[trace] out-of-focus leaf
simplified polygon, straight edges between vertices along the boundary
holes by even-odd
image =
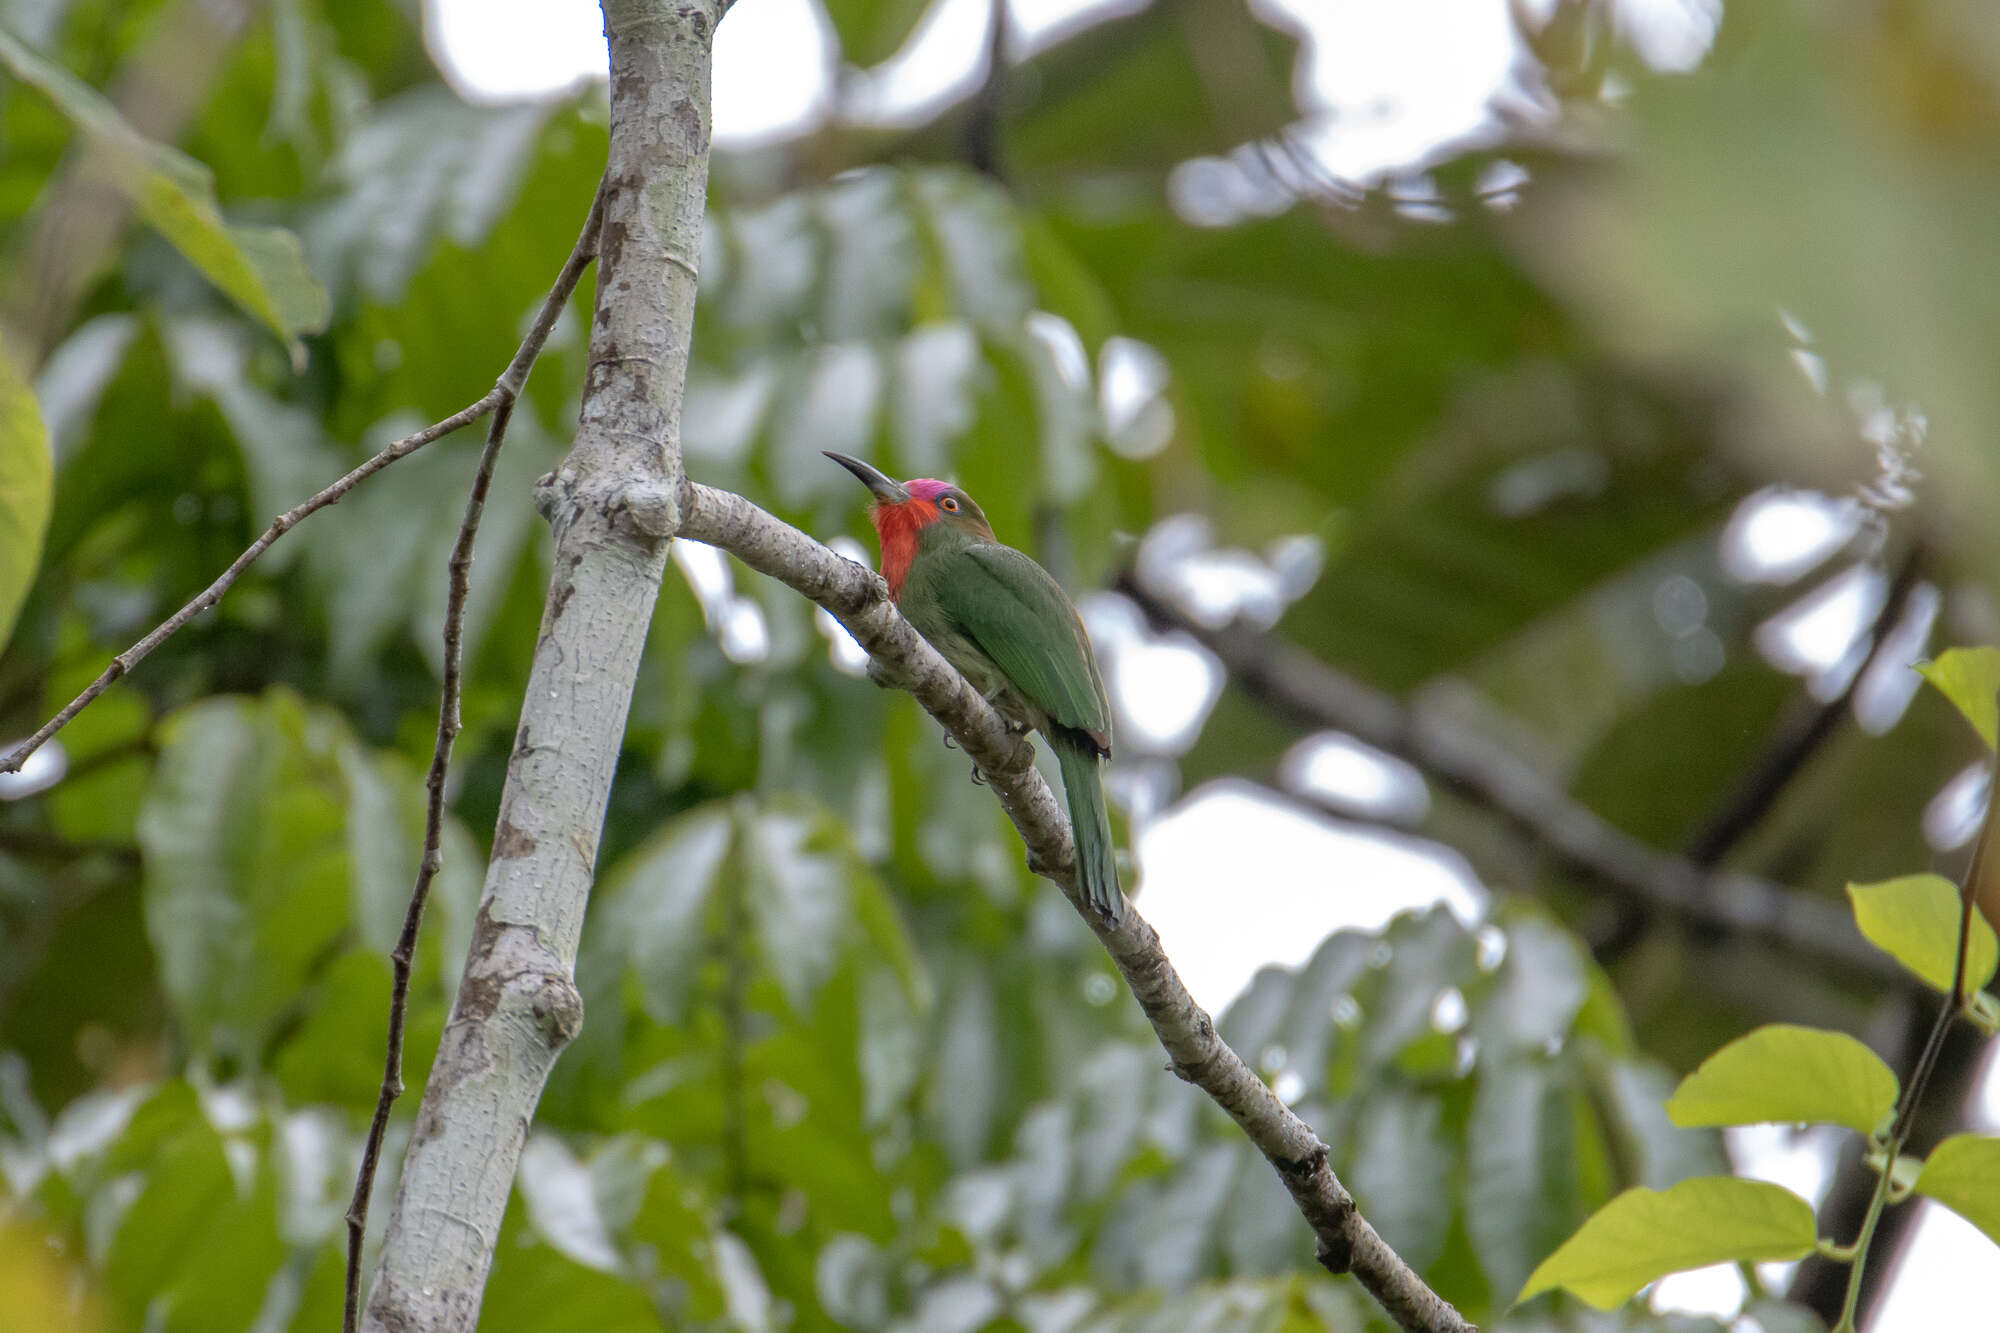
[[[1990,749],[1994,749],[2000,732],[2000,647],[1951,648],[1931,662],[1916,667],[1961,712]]]
[[[1927,984],[1940,991],[1949,990],[1954,982],[1962,914],[1959,889],[1940,875],[1929,873],[1906,876],[1872,885],[1849,884],[1848,893],[1861,933]],[[1975,911],[1970,917],[1970,938],[1967,942],[1965,985],[1969,991],[1981,989],[1991,980],[2000,961],[2000,941],[1982,915]]]
[[[0,344],[0,646],[4,646],[37,569],[52,502],[53,469],[48,436],[32,388],[23,380],[4,346]],[[11,39],[0,29],[0,53],[4,53]]]
[[[1914,1188],[1948,1207],[1972,1223],[1996,1243],[2000,1243],[2000,1138],[1987,1135],[1959,1134],[1945,1139],[1929,1154]]]
[[[1684,1079],[1665,1107],[1676,1124],[1684,1126],[1720,1126],[1772,1122],[1817,1122],[1843,1125],[1866,1134],[1874,1132],[1895,1104],[1899,1086],[1896,1076],[1866,1045],[1843,1033],[1783,1024],[1762,1027],[1722,1048]]]
[[[376,105],[352,131],[330,172],[342,188],[304,229],[309,250],[337,293],[355,286],[377,300],[395,301],[441,237],[468,248],[484,240],[520,187],[545,127],[560,111],[560,103],[530,102],[499,110],[468,104],[440,86],[414,90]]]
[[[194,1048],[251,1059],[281,1015],[291,1006],[316,962],[346,929],[348,861],[342,833],[344,811],[330,728],[289,696],[277,696],[268,708],[244,699],[220,698],[201,702],[166,722],[155,784],[140,815],[139,832],[147,859],[146,917],[167,992]]]
[[[189,156],[139,135],[98,92],[1,30],[0,59],[15,77],[39,89],[70,117],[89,140],[93,170],[128,198],[136,211],[234,302],[267,325],[290,348],[296,369],[303,366],[304,349],[297,335],[323,330],[330,312],[327,294],[306,266],[298,239],[284,228],[229,225],[222,219],[209,170]]]
[[[1538,1261],[1605,1196],[1606,1146],[1594,1111],[1562,1069],[1536,1061],[1511,1061],[1485,1066],[1480,1073],[1467,1132],[1466,1225],[1483,1269],[1494,1292],[1514,1291]]]
[[[1988,569],[1999,552],[1973,498],[1991,496],[2000,477],[2000,455],[1985,446],[2000,410],[1980,311],[1993,306],[1994,238],[1969,221],[1993,213],[2000,196],[1993,108],[2000,96],[1990,15],[1946,3],[1851,21],[1821,5],[1786,2],[1733,13],[1723,28],[1723,51],[1692,72],[1638,78],[1619,105],[1620,170],[1604,173],[1579,163],[1530,161],[1542,187],[1515,216],[1514,237],[1554,288],[1569,294],[1615,344],[1682,377],[1720,370],[1758,396],[1758,426],[1729,443],[1778,475],[1839,490],[1875,469],[1878,418],[1856,439],[1848,404],[1912,405],[1929,426],[1918,501],[1973,544]],[[1818,392],[1787,358],[1796,346],[1823,369]]]
[[[1787,1261],[1810,1253],[1817,1240],[1812,1207],[1787,1189],[1763,1182],[1733,1178],[1703,1178],[1683,1182],[1662,1193],[1639,1187],[1625,1192],[1597,1213],[1537,1268],[1521,1291],[1521,1301],[1555,1288],[1566,1288],[1600,1310],[1623,1303],[1646,1284],[1669,1273],[1724,1262]]]
[[[416,868],[423,799],[413,774],[360,752],[337,717],[276,690],[261,699],[220,696],[191,705],[162,724],[163,750],[138,823],[146,860],[145,915],[168,997],[190,1045],[200,1056],[255,1064],[264,1057],[266,1040],[289,1019],[304,1017],[296,1038],[309,1044],[284,1067],[288,1078],[310,1077],[323,1096],[338,1086],[366,1098],[374,1079],[332,1079],[342,1046],[366,1049],[379,1039],[380,1020],[355,1011],[365,972],[334,967],[343,952],[368,937],[393,939]],[[478,881],[468,843],[456,832],[447,843],[453,867],[434,882],[432,935],[420,949],[412,1013],[420,1029],[431,1021],[445,982],[440,949],[445,938],[463,947]],[[378,955],[373,974],[387,993]]]
[[[1485,1051],[1512,1054],[1544,1051],[1562,1039],[1576,1018],[1588,994],[1585,959],[1575,939],[1543,919],[1523,914],[1505,925],[1506,952],[1490,989],[1480,998],[1471,1029]]]
[[[839,40],[843,56],[850,63],[864,67],[878,64],[893,55],[903,44],[927,8],[927,0],[820,0]]]
[[[1439,909],[1400,917],[1388,928],[1386,945],[1389,955],[1378,986],[1364,1002],[1368,1010],[1362,1059],[1365,1065],[1388,1061],[1432,1029],[1432,1020],[1436,1004],[1454,976],[1462,975],[1474,958],[1475,940],[1449,911]]]
[[[1458,1165],[1458,1148],[1444,1133],[1442,1102],[1436,1097],[1401,1089],[1368,1099],[1359,1112],[1354,1125],[1351,1163],[1344,1175],[1371,1224],[1406,1262],[1422,1272],[1442,1253],[1454,1210],[1452,1184]]]

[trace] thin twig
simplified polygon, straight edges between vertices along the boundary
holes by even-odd
[[[1332,1170],[1326,1145],[1219,1036],[1209,1015],[1190,997],[1150,925],[1128,904],[1116,925],[1109,924],[1084,902],[1075,883],[1073,837],[1065,814],[1032,763],[1033,747],[1010,733],[999,716],[896,612],[878,575],[842,557],[739,496],[689,482],[683,489],[681,536],[721,547],[752,567],[787,584],[833,614],[944,727],[982,772],[1027,846],[1030,869],[1056,882],[1100,939],[1151,1023],[1178,1076],[1197,1085],[1231,1116],[1276,1171],[1316,1235],[1319,1261],[1332,1273],[1352,1273],[1403,1329],[1415,1333],[1472,1333],[1472,1327],[1380,1238]]]
[[[346,1218],[348,1232],[343,1329],[354,1333],[358,1325],[361,1263],[370,1198],[393,1105],[403,1091],[402,1065],[410,984],[418,939],[430,889],[442,864],[441,846],[446,810],[446,784],[454,742],[461,731],[463,633],[474,547],[496,464],[516,401],[535,360],[586,266],[596,255],[601,229],[603,194],[600,187],[575,247],[541,306],[526,338],[493,390],[503,396],[492,412],[488,435],[471,482],[465,512],[448,561],[448,595],[445,609],[439,719],[431,763],[426,778],[427,802],[423,852],[399,939],[392,953],[392,995],[383,1079]]]
[[[1919,583],[1924,559],[1922,546],[1913,546],[1900,564],[1873,624],[1865,631],[1866,655],[1835,698],[1816,704],[1788,722],[1688,848],[1687,859],[1700,866],[1717,866],[1746,834],[1753,830],[1814,753],[1835,733],[1863,679],[1870,674],[1902,620],[1910,598]]]
[[[356,485],[393,463],[495,410],[507,394],[498,386],[459,412],[393,443],[322,490],[281,515],[206,588],[148,634],[112,659],[100,675],[49,721],[0,760],[0,773],[17,772],[31,755],[169,637],[222,598],[244,571],[291,528],[317,511],[344,498]]]
[[[1966,1011],[1969,994],[1968,981],[1969,949],[1976,901],[1976,887],[1982,882],[1994,824],[2000,817],[2000,782],[1995,782],[1989,794],[1988,808],[1960,888],[1961,907],[1952,983],[1898,1103],[1891,1130],[1883,1146],[1879,1177],[1853,1248],[1853,1258],[1841,1314],[1832,1333],[1854,1333],[1856,1311],[1862,1289],[1870,1246],[1893,1184],[1895,1164],[1909,1141],[1917,1110],[1936,1069],[1954,1019]]]
[[[1218,629],[1200,624],[1126,573],[1113,585],[1155,625],[1185,631],[1222,661],[1235,685],[1271,712],[1306,729],[1340,731],[1413,764],[1455,792],[1497,814],[1529,837],[1566,869],[1681,918],[1738,935],[1769,939],[1803,955],[1838,964],[1849,972],[1899,982],[1902,973],[1855,932],[1850,915],[1836,904],[1748,875],[1708,870],[1648,845],[1590,811],[1511,752],[1418,702],[1408,705],[1271,636],[1235,624]]]

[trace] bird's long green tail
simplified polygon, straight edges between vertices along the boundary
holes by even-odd
[[[1087,902],[1113,924],[1120,919],[1123,901],[1117,874],[1113,842],[1100,773],[1100,759],[1088,737],[1059,731],[1048,739],[1058,759],[1073,828],[1079,886]]]

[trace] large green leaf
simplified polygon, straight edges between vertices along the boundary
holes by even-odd
[[[52,503],[53,468],[48,437],[33,390],[20,375],[4,345],[0,343],[0,647],[5,644],[38,567]]]
[[[1846,1034],[1780,1023],[1761,1028],[1723,1047],[1683,1080],[1665,1107],[1676,1124],[1684,1126],[1720,1126],[1772,1122],[1817,1122],[1843,1125],[1866,1134],[1875,1132],[1895,1105],[1899,1086],[1894,1072],[1866,1046]]]
[[[1536,1269],[1520,1292],[1521,1301],[1555,1288],[1566,1288],[1597,1308],[1608,1309],[1623,1303],[1645,1285],[1670,1273],[1725,1262],[1788,1261],[1812,1252],[1817,1238],[1812,1207],[1792,1192],[1770,1183],[1732,1178],[1698,1178],[1659,1192],[1643,1188],[1629,1189],[1598,1212]]]
[[[228,297],[275,332],[290,348],[295,368],[303,367],[304,349],[298,335],[324,330],[329,314],[328,296],[307,267],[297,237],[283,228],[226,224],[214,195],[212,175],[200,163],[170,147],[148,140],[131,128],[102,95],[4,30],[0,30],[0,60],[15,77],[39,89],[73,120],[87,138],[93,156],[89,165],[107,184],[125,194],[136,211]]]
[[[1849,884],[1848,893],[1861,933],[1927,984],[1942,991],[1952,987],[1956,969],[1962,913],[1959,889],[1941,876],[1925,872],[1869,885]],[[1991,927],[1977,911],[1970,914],[1965,980],[1967,991],[1977,991],[1990,981],[2000,960],[2000,943]]]

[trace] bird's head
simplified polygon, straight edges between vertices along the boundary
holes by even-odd
[[[987,540],[997,540],[987,519],[973,499],[957,486],[937,479],[921,478],[898,482],[862,460],[827,451],[825,455],[851,472],[875,497],[869,513],[878,534],[882,551],[882,571],[894,595],[900,594],[902,580],[926,530],[938,525],[960,529]]]

